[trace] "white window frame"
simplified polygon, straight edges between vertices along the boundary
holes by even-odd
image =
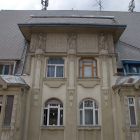
[[[52,105],[48,103],[49,104],[45,107],[44,108],[43,114],[46,109],[47,111],[47,125],[44,124],[44,113],[43,116],[43,126],[61,126],[64,124],[63,123],[62,121],[62,125],[60,125],[60,115],[61,109],[63,112],[63,105],[62,107],[60,106],[61,104]],[[52,125],[48,124],[50,123],[50,109],[51,109],[54,108],[58,110],[57,119],[57,125]],[[64,117],[63,116],[63,118],[64,118]]]
[[[136,126],[137,126],[137,117],[136,108],[136,104],[135,97],[128,97],[128,102],[129,116],[129,120],[130,126],[133,126],[131,127]],[[135,117],[136,124],[132,124],[131,120],[130,109],[131,105],[132,106],[134,107],[134,111],[135,115],[134,113]],[[131,104],[129,103],[129,99],[133,99],[133,104]]]
[[[80,105],[83,104],[82,108],[79,107],[79,112],[80,110],[79,115],[82,110],[82,124],[79,125],[84,126],[99,126],[99,107],[96,108],[95,106],[96,102],[94,100],[90,99],[87,99],[83,100],[80,104]],[[92,109],[93,113],[93,124],[85,124],[85,110],[89,110]],[[85,107],[85,101],[89,101],[87,100],[92,101],[93,107]],[[95,114],[96,110],[98,113],[98,124],[96,124],[96,116],[95,118],[96,115]]]
[[[64,78],[64,64],[48,64],[47,62],[47,66],[46,77],[51,78]],[[58,77],[56,76],[57,68],[58,67],[60,66],[63,67],[63,76],[62,77]],[[48,75],[48,67],[51,66],[55,67],[54,76],[53,77],[49,76]],[[50,59],[51,59],[50,57],[47,61]],[[62,57],[62,59],[63,59],[63,58]]]

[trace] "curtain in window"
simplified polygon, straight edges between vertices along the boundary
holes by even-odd
[[[47,76],[50,77],[54,77],[55,75],[55,66],[48,66],[48,71]]]

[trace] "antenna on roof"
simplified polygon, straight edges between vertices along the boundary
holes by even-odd
[[[99,10],[102,11],[103,7],[103,1],[101,0],[96,0],[96,3],[93,5],[98,5],[99,6]]]
[[[135,1],[133,0],[131,0],[129,4],[129,8],[128,11],[130,12],[134,12],[135,5]]]
[[[48,0],[41,0],[42,8],[42,10],[47,10],[48,4]]]

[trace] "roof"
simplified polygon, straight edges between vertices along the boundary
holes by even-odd
[[[120,76],[122,77],[118,77],[118,79],[116,81],[115,86],[114,84],[113,89],[116,89],[118,87],[124,87],[133,86],[137,89],[140,88],[140,76]]]
[[[120,39],[120,41],[125,43],[121,43],[121,48],[118,43],[117,47],[117,50],[122,59],[130,59],[134,56],[133,60],[134,59],[140,60],[140,56],[137,50],[139,50],[140,48],[140,40],[139,42],[140,34],[140,27],[139,29],[140,21],[140,13],[138,12],[131,13],[127,12],[123,12],[101,11],[87,11],[65,10],[52,10],[48,11],[34,10],[5,10],[0,12],[0,59],[13,59],[17,60],[21,59],[23,50],[24,48],[25,42],[24,38],[19,29],[17,24],[22,23],[33,23],[31,24],[38,23],[38,24],[47,22],[52,23],[75,23],[79,24],[84,23],[91,23],[112,24],[114,25],[113,15],[117,24],[122,24],[127,25],[127,27]],[[110,17],[110,19],[96,19],[93,17],[97,17],[99,16]],[[138,48],[139,49],[134,49],[134,48]],[[133,53],[129,52],[133,51]],[[79,18],[82,17],[84,18]]]
[[[7,86],[22,86],[29,87],[24,80],[24,78],[23,80],[20,76],[6,75],[0,75],[0,85],[4,86],[3,87],[3,88],[7,88]]]

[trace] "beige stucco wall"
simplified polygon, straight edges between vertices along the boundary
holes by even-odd
[[[116,56],[114,53],[114,47],[113,38],[111,34],[103,34],[98,32],[96,33],[56,33],[36,34],[32,34],[30,46],[28,54],[30,61],[26,61],[29,63],[27,72],[22,76],[29,85],[30,89],[28,92],[27,101],[27,105],[22,108],[26,108],[25,119],[24,135],[21,140],[57,140],[95,140],[128,140],[126,136],[124,119],[125,119],[123,115],[124,111],[123,104],[124,103],[118,94],[114,94],[112,87],[115,83],[116,77],[114,76],[116,73]],[[64,110],[64,120],[63,118],[64,126],[59,127],[57,126],[50,126],[48,127],[42,126],[43,112],[44,102],[51,98],[56,98],[61,100],[63,104]],[[84,98],[89,98],[94,99],[98,103],[99,109],[99,126],[90,126],[85,127],[79,125],[79,104]],[[53,56],[59,56],[63,58],[65,63],[64,66],[64,78],[46,78],[46,68],[47,60]],[[79,78],[79,60],[86,57],[87,58],[95,58],[97,61],[97,78]],[[139,131],[129,133],[131,137],[131,140],[139,140]],[[19,131],[18,135],[23,136]],[[5,133],[7,137],[10,135]],[[16,137],[18,140],[18,136]]]

